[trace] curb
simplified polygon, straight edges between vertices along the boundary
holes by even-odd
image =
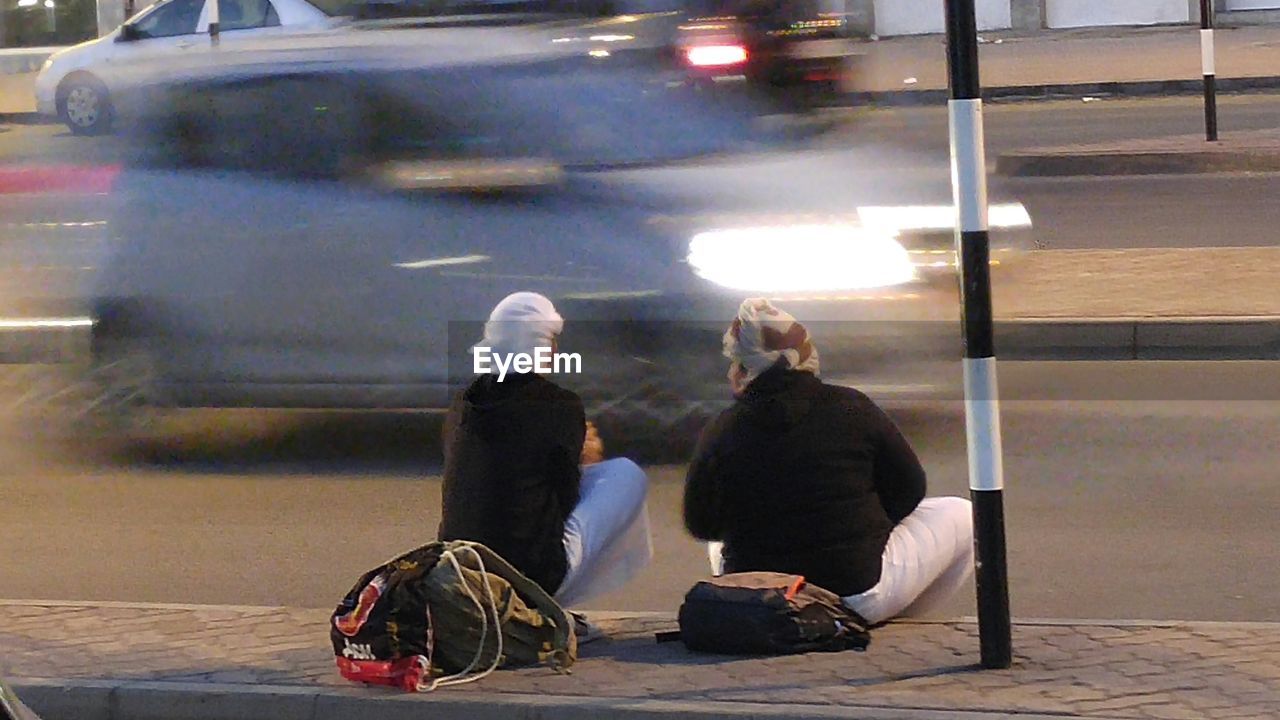
[[[1203,93],[1203,79],[1191,80],[1176,79],[1168,80],[1091,82],[1083,83],[1050,83],[983,87],[981,94],[983,101],[1014,101],[1066,99],[1086,96],[1097,97],[1144,97],[1178,95],[1197,95]],[[917,90],[854,91],[844,94],[848,104],[871,104],[887,106],[907,106],[945,104],[950,99],[949,90],[944,87]],[[1228,78],[1216,77],[1216,88],[1219,93],[1242,93],[1280,90],[1280,76],[1260,76],[1256,77]]]
[[[1024,101],[1069,99],[1083,97],[1151,97],[1177,95],[1198,95],[1203,93],[1203,79],[1172,79],[1168,80],[1108,81],[1073,83],[1047,83],[992,86],[983,86],[981,96],[984,101]],[[855,90],[842,92],[827,106],[834,107],[847,107],[871,104],[879,106],[895,106],[944,105],[951,98],[947,88],[929,88],[916,90]],[[1280,90],[1280,76],[1263,76],[1228,78],[1217,76],[1216,88],[1219,93],[1260,93]],[[0,124],[37,125],[58,125],[59,121],[31,112],[21,113],[0,113]]]
[[[1046,152],[1013,152],[1000,155],[996,161],[995,173],[1007,177],[1038,177],[1191,174],[1234,172],[1280,172],[1280,153],[1273,150],[1256,152],[1246,150],[1226,151],[1191,151],[1116,151]]]
[[[450,689],[428,694],[414,694],[352,683],[332,685],[191,682],[191,672],[182,671],[183,679],[149,680],[37,677],[9,678],[25,704],[46,720],[349,720],[406,720],[438,716],[458,720],[678,720],[739,720],[745,717],[778,720],[1004,720],[1011,716],[1009,710],[960,710],[875,704],[833,706],[816,697],[812,703],[795,703],[713,700],[694,691],[651,697],[536,694]],[[1068,626],[1166,629],[1176,627],[1274,633],[1280,623],[1179,620],[1124,620],[1044,618],[1014,618],[1013,627]],[[62,601],[67,605],[89,607],[138,607],[162,609],[188,607],[270,611],[268,606],[218,606]],[[591,612],[593,619],[620,618],[673,617],[672,613]],[[919,625],[977,624],[974,617],[907,621]],[[1082,717],[1074,714],[1034,712],[1038,720],[1068,720]],[[50,601],[27,600],[0,600],[0,605],[48,605]],[[1118,718],[1089,714],[1090,720],[1114,720]]]
[[[998,355],[1001,359],[1030,361],[1069,360],[1172,360],[1195,361],[1231,360],[1280,360],[1280,316],[1249,316],[1245,317],[1125,318],[1021,318],[1013,320],[996,320],[994,329]]]
[[[461,692],[424,695],[372,689],[320,690],[297,686],[246,685],[148,682],[118,682],[32,678],[11,681],[25,703],[47,720],[233,720],[419,720],[424,717],[446,717],[452,720],[605,720],[741,720],[745,718],[797,720],[1007,720],[1007,713],[872,706],[834,706],[711,701],[693,701]],[[1069,720],[1079,715],[1037,714],[1037,720]],[[1089,720],[1108,720],[1093,715]]]
[[[52,118],[48,118],[35,112],[15,112],[11,113],[0,113],[0,124],[27,125],[36,125],[47,124],[51,125],[58,124],[57,120]]]
[[[49,327],[29,329],[14,329],[0,326],[0,365],[33,364],[54,364],[73,363],[88,356],[90,339],[87,327]]]
[[[1220,317],[1023,318],[996,320],[994,329],[999,359],[1012,361],[1163,360],[1201,361],[1254,360],[1280,360],[1280,315],[1270,316]],[[87,358],[89,343],[87,328],[80,326],[20,329],[0,329],[0,365],[73,363]]]

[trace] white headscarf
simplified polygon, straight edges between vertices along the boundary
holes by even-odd
[[[488,347],[493,355],[507,355],[524,354],[533,356],[537,348],[550,348],[554,340],[563,330],[563,320],[549,299],[542,295],[531,292],[517,292],[508,296],[496,305],[485,325],[483,338],[475,347]]]
[[[819,356],[806,328],[788,313],[775,307],[766,298],[748,298],[741,303],[737,315],[723,337],[724,353],[733,363],[731,374],[738,365],[745,369],[749,383],[781,361],[790,369],[819,374]]]

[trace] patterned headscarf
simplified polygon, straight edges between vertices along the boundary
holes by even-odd
[[[788,313],[775,307],[765,298],[748,298],[741,303],[737,314],[723,338],[724,353],[733,363],[732,373],[739,365],[747,371],[747,384],[782,360],[789,369],[810,372],[817,376],[819,372],[819,355],[806,328]]]

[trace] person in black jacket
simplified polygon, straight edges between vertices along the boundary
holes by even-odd
[[[723,338],[736,402],[704,430],[688,472],[684,496],[684,521],[691,535],[710,544],[714,572],[772,571],[796,574],[843,597],[845,604],[875,625],[897,616],[924,614],[954,594],[973,572],[972,511],[968,500],[954,497],[926,498],[926,474],[908,441],[881,408],[859,390],[822,383],[818,376],[819,356],[805,327],[764,299],[747,299]]]
[[[603,444],[586,417],[580,397],[536,372],[498,372],[502,357],[534,356],[539,347],[555,353],[563,322],[549,299],[534,293],[514,293],[497,305],[485,326],[485,338],[475,347],[494,359],[494,371],[480,376],[454,399],[446,419],[444,433],[445,459],[440,540],[471,540],[487,545],[568,607],[622,586],[649,562],[652,555],[646,504],[647,477],[636,464],[624,458],[603,460]]]

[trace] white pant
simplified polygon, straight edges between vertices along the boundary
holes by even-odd
[[[892,531],[882,557],[882,570],[879,582],[866,592],[842,598],[844,603],[873,625],[893,618],[924,615],[948,600],[972,575],[974,568],[974,552],[971,502],[963,498],[953,497],[924,498],[914,511],[900,522]]]
[[[555,596],[556,601],[566,607],[575,606],[589,599],[619,589],[651,561],[653,554],[647,505],[647,478],[643,470],[629,459],[617,458],[583,467],[579,502],[566,521],[564,545],[568,561],[568,570]]]
[[[842,598],[845,604],[873,625],[895,617],[923,615],[949,599],[969,578],[973,571],[973,536],[971,503],[966,499],[955,497],[924,498],[914,511],[893,529],[882,556],[882,570],[879,583],[863,593]],[[723,574],[723,542],[708,543],[708,554],[714,575]]]

